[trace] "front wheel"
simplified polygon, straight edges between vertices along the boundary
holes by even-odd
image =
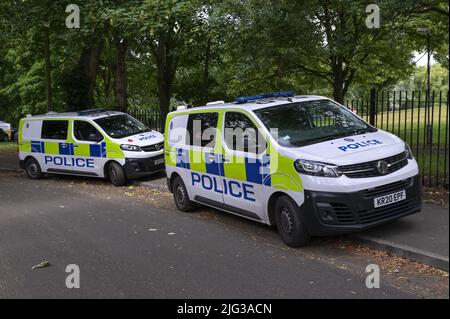
[[[126,184],[127,180],[125,173],[122,167],[122,166],[115,162],[111,162],[108,166],[108,176],[111,182],[114,186],[123,186]]]
[[[29,158],[25,163],[25,168],[27,175],[30,179],[39,179],[43,178],[44,174],[43,174],[39,164],[34,158]]]
[[[176,205],[179,210],[186,212],[193,210],[195,205],[194,204],[189,198],[187,190],[183,181],[180,176],[176,176],[172,184],[172,188],[174,200]]]
[[[275,216],[277,229],[281,238],[286,245],[293,247],[298,247],[306,245],[310,241],[310,236],[308,232],[302,215],[298,206],[292,199],[284,195],[278,198],[275,207]]]

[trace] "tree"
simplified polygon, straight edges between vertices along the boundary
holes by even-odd
[[[176,72],[180,62],[188,53],[191,46],[195,46],[192,40],[200,28],[201,22],[199,18],[199,13],[202,7],[201,1],[151,0],[144,1],[142,14],[140,18],[142,35],[139,40],[141,47],[141,54],[151,53],[155,63],[160,113],[160,120],[162,129],[164,129],[166,116],[169,111],[170,103]]]

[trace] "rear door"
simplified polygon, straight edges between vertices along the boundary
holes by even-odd
[[[219,112],[214,112],[195,113],[190,113],[187,120],[186,139],[188,158],[188,167],[190,171],[188,178],[188,182],[194,196],[193,199],[210,205],[219,206],[223,204],[223,187],[222,183],[223,169],[221,146],[217,141],[218,134]],[[179,159],[186,159],[186,154],[178,153]]]
[[[41,167],[44,171],[53,172],[59,172],[70,171],[72,167],[66,157],[67,156],[73,155],[73,145],[68,141],[69,119],[42,120],[41,137],[40,141],[31,141],[31,152],[36,153],[36,157],[40,158]]]

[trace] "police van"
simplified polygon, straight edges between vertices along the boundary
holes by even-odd
[[[256,221],[275,226],[284,242],[293,247],[305,245],[312,236],[332,235],[359,231],[420,211],[422,203],[418,166],[408,145],[396,136],[373,127],[343,106],[327,98],[318,96],[295,96],[293,92],[280,92],[237,98],[233,103],[211,102],[205,106],[187,109],[182,106],[167,115],[164,146],[168,188],[172,192],[176,206],[182,211],[191,211],[197,203],[217,208]]]
[[[20,165],[31,179],[37,179],[43,177],[44,173],[61,174],[66,174],[107,178],[116,186],[125,185],[128,179],[134,179],[150,175],[164,170],[163,137],[161,133],[152,130],[128,114],[100,109],[94,109],[77,112],[67,113],[49,113],[45,115],[31,116],[21,119],[19,126],[19,155]]]

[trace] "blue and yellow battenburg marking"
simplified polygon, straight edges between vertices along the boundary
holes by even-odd
[[[31,141],[31,152],[36,153],[45,153],[45,144],[44,142],[36,141]]]
[[[89,154],[86,154],[86,156],[93,157],[99,157],[104,158],[107,156],[106,147],[106,142],[103,142],[99,144],[89,144]],[[58,152],[57,154],[61,155],[76,156],[75,148],[78,147],[73,143],[62,142],[58,144]],[[31,141],[31,153],[41,153],[45,154],[50,152],[46,152],[45,142],[39,141]],[[52,141],[48,143],[53,143]]]
[[[209,174],[218,176],[227,177],[225,171],[223,159],[223,154],[214,154],[214,160],[206,151],[203,155],[204,165],[204,170],[195,170],[191,165],[189,153],[190,151],[186,149],[178,148],[175,152],[176,167],[198,171]],[[263,154],[261,160],[247,157],[245,159],[245,163],[235,165],[245,165],[245,181],[256,184],[263,184],[267,186],[271,186],[270,167],[270,154]],[[232,163],[227,165],[233,165]]]

